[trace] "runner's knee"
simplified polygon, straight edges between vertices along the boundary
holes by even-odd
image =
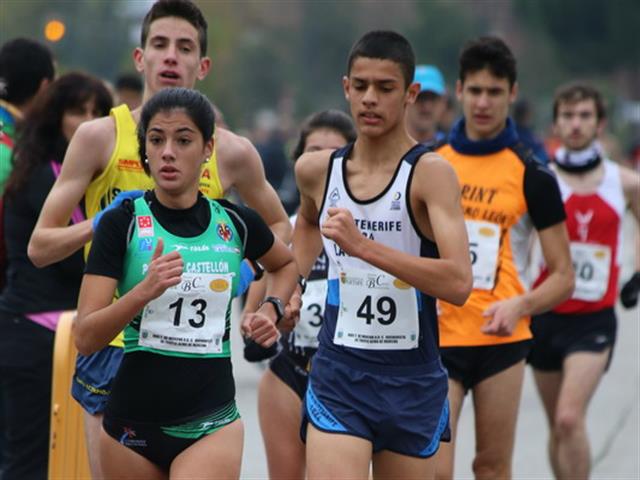
[[[557,437],[562,438],[571,436],[579,429],[583,427],[584,421],[581,414],[574,408],[561,408],[557,411],[554,426],[554,432]]]

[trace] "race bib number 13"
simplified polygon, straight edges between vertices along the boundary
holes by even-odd
[[[143,310],[140,327],[139,345],[167,351],[198,354],[210,354],[221,353],[226,324],[226,314],[231,294],[232,274],[197,274],[183,273],[181,283],[168,289],[159,297],[150,302]]]

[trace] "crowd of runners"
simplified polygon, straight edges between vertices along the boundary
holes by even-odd
[[[236,406],[230,342],[231,328],[242,331],[246,361],[269,362],[258,387],[259,421],[269,466],[264,478],[455,478],[454,459],[459,417],[467,393],[472,392],[476,446],[471,468],[478,479],[510,479],[517,419],[526,363],[531,366],[548,421],[548,458],[555,478],[589,478],[592,457],[585,425],[589,402],[612,359],[616,337],[615,302],[635,309],[640,289],[640,254],[631,278],[620,279],[623,218],[627,209],[640,221],[640,177],[638,170],[610,160],[601,140],[608,112],[600,91],[585,82],[559,85],[550,109],[556,146],[551,152],[509,115],[519,93],[516,57],[502,38],[487,36],[461,42],[455,90],[449,91],[437,66],[417,64],[413,46],[398,32],[374,30],[357,39],[346,56],[342,85],[348,112],[324,109],[302,121],[292,154],[299,207],[290,218],[253,143],[227,129],[219,110],[195,87],[213,68],[207,53],[207,20],[191,0],[157,0],[146,14],[133,60],[142,81],[139,104],[129,97],[137,90],[136,77],[122,77],[117,96],[98,78],[78,71],[57,76],[50,50],[32,39],[13,39],[0,47],[0,386],[0,479],[47,478],[53,349],[57,321],[64,311],[77,310],[72,333],[79,353],[70,393],[84,410],[84,432],[93,478],[240,478],[244,439],[242,413]],[[448,97],[458,99],[461,117],[447,124]],[[232,299],[247,295],[242,313],[231,315]],[[224,199],[233,191],[240,203]]]

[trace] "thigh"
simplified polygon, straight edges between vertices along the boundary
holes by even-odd
[[[547,371],[534,369],[534,377],[538,392],[542,401],[549,425],[553,425],[556,409],[558,399],[563,378],[563,375],[561,371]]]
[[[422,458],[407,456],[386,450],[373,454],[373,478],[376,480],[380,479],[384,480],[407,479],[426,480],[433,479],[435,475],[435,461],[433,457],[429,458]]]
[[[117,480],[121,479],[126,480],[136,480],[144,478],[150,480],[163,480],[168,478],[168,475],[158,466],[129,448],[121,444],[109,435],[103,430],[100,431],[99,446],[100,457],[104,478]]]
[[[170,470],[170,478],[175,479],[211,478],[222,479],[238,479],[240,475],[243,448],[244,430],[242,421],[238,419],[233,422],[214,432],[201,438],[192,445],[183,451],[173,460]]]
[[[475,415],[476,437],[476,451],[490,457],[510,460],[513,449],[516,423],[522,388],[524,373],[524,360],[521,361],[503,371],[480,382],[473,388],[473,398]]]
[[[297,394],[268,368],[260,381],[258,396],[258,406],[260,425],[266,451],[270,478],[303,478],[305,469],[304,446],[299,436],[301,420],[301,401]]]
[[[372,456],[372,446],[371,442],[362,438],[350,435],[323,432],[317,429],[309,421],[307,425],[306,442],[307,478],[311,480],[332,478],[343,479],[363,479],[369,477],[369,467]]]
[[[578,352],[570,354],[565,358],[563,368],[563,380],[561,385],[557,403],[557,409],[571,410],[585,414],[587,406],[605,370],[609,359],[610,349],[607,349],[601,352]]]
[[[450,424],[451,437],[450,442],[441,442],[438,450],[435,456],[437,478],[442,479],[449,479],[453,478],[453,474],[455,453],[455,443],[457,436],[457,427],[465,395],[465,387],[458,381],[449,378],[448,385],[448,396],[450,412],[450,416],[449,420]]]

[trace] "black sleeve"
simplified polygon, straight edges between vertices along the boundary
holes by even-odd
[[[123,272],[123,263],[129,240],[128,236],[133,219],[133,208],[130,202],[125,201],[121,206],[104,213],[94,234],[90,252],[86,264],[85,273],[105,276],[120,279]]]
[[[242,237],[245,245],[244,257],[253,260],[257,260],[270,250],[275,240],[275,238],[269,227],[259,215],[259,214],[249,207],[235,205],[226,200],[217,200],[223,206],[232,220],[236,229]]]
[[[557,224],[565,220],[566,216],[562,199],[558,184],[554,173],[547,167],[535,161],[530,161],[525,162],[524,185],[524,193],[527,205],[528,211],[536,230],[541,230]]]

